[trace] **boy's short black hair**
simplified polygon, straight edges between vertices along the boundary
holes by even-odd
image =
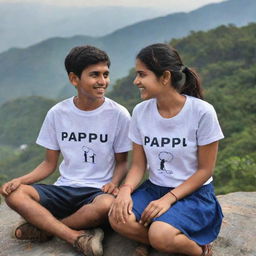
[[[87,45],[83,45],[85,46],[79,46],[72,48],[67,56],[66,55],[65,62],[65,67],[68,74],[71,72],[75,73],[80,79],[82,73],[84,69],[91,65],[93,65],[102,62],[106,62],[109,68],[110,66],[110,60],[108,56],[105,51],[99,49],[93,46]]]

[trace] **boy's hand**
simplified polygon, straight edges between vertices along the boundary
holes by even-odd
[[[21,184],[22,183],[18,180],[20,179],[14,179],[2,185],[1,190],[0,188],[0,192],[3,196],[7,196],[17,189]]]
[[[107,193],[112,194],[115,196],[117,195],[119,190],[117,186],[117,185],[112,182],[110,182],[106,184],[102,187],[103,192]]]

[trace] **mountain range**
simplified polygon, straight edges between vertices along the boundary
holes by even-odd
[[[9,3],[0,3],[0,29],[1,33],[0,52],[7,50],[12,47],[27,47],[49,38],[58,36],[65,37],[70,37],[76,35],[103,36],[123,27],[147,19],[160,16],[163,12],[163,10],[146,7],[133,7],[111,6],[64,6],[58,6],[58,5],[32,2],[22,3]]]
[[[107,51],[112,61],[111,72],[112,81],[125,76],[133,65],[135,56],[139,49],[149,44],[157,42],[168,42],[173,38],[180,38],[188,35],[191,31],[204,30],[208,30],[222,24],[233,24],[240,26],[256,21],[256,0],[230,0],[217,4],[211,4],[188,13],[178,13],[140,22],[130,26],[125,27],[105,36],[101,37],[77,36],[69,38],[60,38],[56,37],[41,42],[24,49],[13,48],[0,54],[0,103],[22,96],[39,95],[54,98],[69,96],[71,86],[67,84],[67,77],[65,73],[63,62],[66,55],[69,50],[76,45],[91,44]]]

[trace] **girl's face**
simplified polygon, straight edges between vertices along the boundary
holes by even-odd
[[[141,99],[146,100],[152,98],[156,98],[163,92],[162,89],[162,84],[160,83],[160,79],[150,70],[146,67],[144,63],[138,59],[136,61],[135,71],[136,69],[136,75],[135,79],[133,83],[139,88],[140,92]]]

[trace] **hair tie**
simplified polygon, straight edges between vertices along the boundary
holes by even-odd
[[[188,67],[186,66],[182,66],[181,68],[181,72],[183,73],[187,73],[185,72],[189,71]]]

